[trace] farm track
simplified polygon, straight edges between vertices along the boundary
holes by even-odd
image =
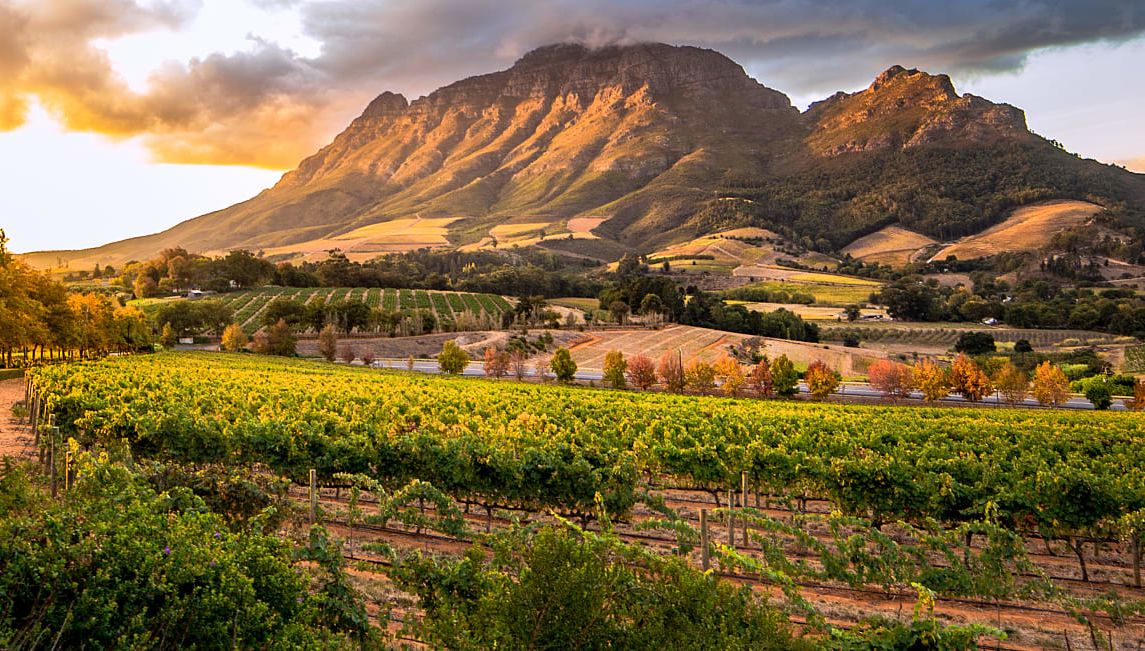
[[[0,459],[10,458],[31,460],[36,456],[32,432],[30,426],[14,416],[12,410],[16,403],[24,400],[24,380],[19,378],[0,381]]]

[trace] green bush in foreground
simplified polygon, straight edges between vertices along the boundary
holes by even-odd
[[[88,458],[79,464],[79,478],[64,499],[52,501],[21,470],[9,470],[0,481],[0,648],[358,648],[371,639],[364,626],[350,627],[340,613],[332,615],[327,587],[338,582],[328,579],[317,590],[310,585],[320,577],[308,549],[295,553],[287,540],[254,529],[233,531],[223,516],[209,512],[202,501],[185,487],[157,493],[122,466]],[[294,560],[296,554],[311,561],[305,572]]]

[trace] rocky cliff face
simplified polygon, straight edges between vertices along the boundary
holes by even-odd
[[[525,221],[557,224],[579,215],[606,219],[594,232],[626,248],[644,250],[709,226],[696,215],[726,181],[776,180],[794,169],[806,171],[853,152],[992,146],[1000,142],[1036,142],[1020,109],[957,93],[948,77],[895,66],[880,74],[867,89],[853,94],[838,93],[800,114],[783,94],[752,80],[737,63],[712,50],[652,44],[593,49],[577,45],[555,45],[530,52],[509,69],[459,81],[411,102],[397,93],[382,93],[328,145],[290,172],[273,188],[241,204],[185,222],[165,232],[63,257],[117,264],[173,245],[207,253],[233,248],[268,249],[341,237],[367,225],[405,218],[450,218],[449,242],[457,247],[478,241],[499,224]]]
[[[944,142],[971,145],[999,139],[1030,139],[1023,111],[1011,106],[993,103],[972,95],[959,96],[947,75],[931,75],[917,70],[894,66],[879,75],[867,90],[852,94],[839,93],[810,107],[805,116],[811,130],[807,143],[820,155],[833,156],[849,152],[868,151],[892,147],[911,147]]]

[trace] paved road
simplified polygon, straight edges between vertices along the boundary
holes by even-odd
[[[848,383],[843,386],[840,395],[879,399],[884,397],[881,393],[869,385],[864,384]],[[415,360],[413,371],[436,374],[440,373],[436,360]],[[1072,397],[1060,407],[1072,409],[1093,410],[1093,406],[1088,400],[1078,397]],[[593,370],[578,370],[574,376],[578,381],[602,381],[603,376],[602,372]],[[380,360],[374,362],[374,367],[408,370],[408,362],[404,360]],[[475,361],[470,363],[461,375],[469,377],[484,377],[483,362]],[[1009,406],[995,394],[982,400],[980,404],[993,406],[998,405]],[[966,398],[956,395],[951,395],[939,402],[951,404],[967,404]],[[1114,399],[1110,410],[1124,411],[1128,408],[1121,399]],[[1025,407],[1040,407],[1039,403],[1031,397],[1019,404]],[[799,391],[803,394],[810,394],[807,384],[799,383]],[[535,370],[530,366],[526,373],[528,377],[536,377]],[[921,392],[912,392],[912,398],[922,400]]]

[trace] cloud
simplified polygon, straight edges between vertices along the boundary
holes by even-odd
[[[542,3],[531,0],[246,0],[264,9],[298,11],[305,35],[322,45],[318,56],[306,57],[254,35],[245,50],[164,64],[154,71],[144,91],[135,93],[117,74],[96,40],[159,29],[177,30],[195,15],[200,3],[191,0],[142,3],[131,0],[0,0],[0,130],[20,125],[29,101],[36,99],[69,128],[125,137],[140,136],[159,160],[172,162],[227,163],[286,168],[317,147],[373,96],[386,89],[416,96],[463,77],[503,68],[530,49],[553,42],[578,41],[593,44],[656,41],[712,47],[734,58],[764,84],[804,97],[818,98],[836,90],[864,87],[876,73],[894,63],[960,75],[987,74],[1020,69],[1031,51],[1097,41],[1122,41],[1145,32],[1145,12],[1135,0],[1027,0],[1011,3],[983,0],[937,3],[926,0],[725,0],[721,2],[694,0],[557,0]]]

